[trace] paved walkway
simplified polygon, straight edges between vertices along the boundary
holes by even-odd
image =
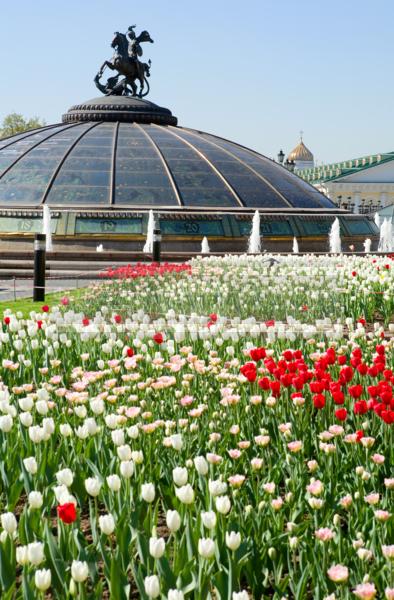
[[[9,300],[13,300],[21,298],[27,298],[32,297],[33,291],[33,283],[32,279],[25,279],[5,280],[0,279],[0,301]],[[46,289],[47,293],[79,288],[89,285],[93,281],[82,279],[64,278],[66,279],[50,279],[46,281]]]

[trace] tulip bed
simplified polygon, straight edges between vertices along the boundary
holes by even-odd
[[[179,268],[129,269],[110,274],[111,280],[89,288],[83,298],[61,300],[58,306],[45,306],[28,317],[7,310],[0,333],[1,367],[0,400],[0,599],[149,598],[206,600],[291,599],[394,598],[394,398],[393,275],[391,258],[289,257],[269,266],[265,256],[199,260]]]

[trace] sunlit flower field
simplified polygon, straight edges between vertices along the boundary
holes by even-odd
[[[27,318],[6,310],[1,328],[0,439],[1,524],[0,535],[0,599],[82,598],[197,600],[394,598],[394,371],[394,261],[389,257],[274,257],[201,258],[185,265],[137,265],[111,270],[79,300],[64,297],[58,306],[46,306]]]

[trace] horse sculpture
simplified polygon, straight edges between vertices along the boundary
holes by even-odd
[[[112,41],[111,46],[115,49],[115,53],[111,61],[104,62],[94,80],[97,87],[104,93],[108,95],[128,95],[144,97],[149,93],[150,87],[147,79],[150,75],[151,60],[146,63],[141,62],[138,58],[142,53],[141,43],[146,42],[154,43],[152,39],[147,31],[142,31],[140,35],[130,40],[126,34],[116,32]],[[100,84],[100,80],[106,67],[118,71],[118,76],[109,78],[106,85]],[[119,75],[123,75],[125,79],[118,80]],[[137,79],[141,88],[137,91]],[[145,82],[147,87],[145,92]]]

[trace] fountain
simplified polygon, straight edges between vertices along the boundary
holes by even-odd
[[[366,254],[370,253],[371,249],[371,243],[372,243],[370,238],[367,238],[364,242],[364,251]]]
[[[299,252],[299,247],[298,242],[296,237],[294,237],[293,240],[293,248],[292,250],[294,254],[298,254]]]
[[[380,216],[378,212],[376,212],[374,216],[374,221],[378,229],[380,229],[381,223]]]
[[[149,213],[148,224],[146,242],[143,248],[143,252],[146,253],[152,253],[153,251],[153,235],[155,227],[155,221],[154,214],[152,210],[150,210]]]
[[[329,234],[329,238],[330,252],[336,254],[341,253],[341,247],[340,228],[340,224],[338,218],[335,218],[333,223]]]
[[[385,252],[391,252],[393,243],[393,237],[392,224],[391,219],[385,218],[382,223],[380,227],[380,238],[379,242],[378,251]]]
[[[53,252],[52,234],[51,227],[51,215],[50,210],[48,205],[44,204],[43,209],[43,216],[42,233],[46,235],[46,251]]]
[[[210,249],[207,238],[205,235],[202,240],[201,247],[201,254],[208,254],[210,253]]]
[[[261,252],[260,229],[260,216],[258,210],[256,210],[253,217],[252,224],[252,228],[251,233],[249,238],[248,251],[249,254],[256,254]]]
[[[99,252],[103,252],[104,250],[103,244],[99,244],[96,248],[96,251]]]

